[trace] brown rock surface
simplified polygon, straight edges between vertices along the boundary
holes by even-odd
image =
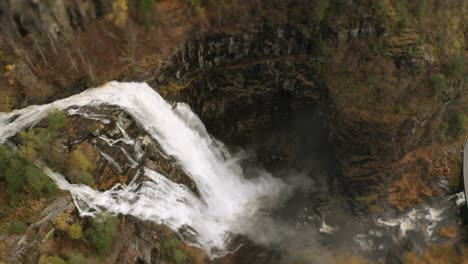
[[[455,226],[446,226],[448,227],[443,227],[439,230],[439,234],[444,237],[451,239],[452,239],[456,238],[457,234],[457,227]]]

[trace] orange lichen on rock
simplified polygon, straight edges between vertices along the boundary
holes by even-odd
[[[404,257],[404,263],[411,264],[417,264],[421,263],[432,264],[438,264],[461,263],[468,263],[466,257],[463,256],[457,253],[456,249],[451,245],[444,245],[440,246],[434,245],[425,250],[422,255],[419,256],[412,252],[407,253]]]
[[[6,263],[6,242],[2,241],[0,241],[0,263],[2,264]]]
[[[435,174],[443,176],[447,178],[450,187],[456,189],[461,182],[462,170],[462,157],[458,151],[455,150],[461,145],[456,143],[455,144],[447,146],[442,147],[434,160],[433,167]],[[446,151],[447,149],[452,151]]]
[[[190,246],[184,243],[181,243],[180,247],[179,245],[180,250],[181,250],[186,254],[193,264],[204,264],[205,262],[205,257],[206,257],[203,251],[203,250],[200,249],[195,247]]]
[[[98,187],[99,187],[100,190],[107,190],[109,189],[117,183],[125,184],[128,180],[128,176],[126,175],[120,175],[117,177],[112,177],[113,170],[107,170],[110,174],[102,180]]]
[[[358,255],[347,255],[345,256],[336,258],[334,261],[327,263],[345,264],[369,264],[373,262],[371,262]]]
[[[399,210],[402,211],[422,202],[427,198],[433,196],[435,193],[435,187],[432,180],[434,177],[432,170],[432,149],[424,148],[409,153],[402,158],[397,164],[397,172],[401,172],[401,176],[391,184],[387,190],[389,194],[388,199],[389,204]]]
[[[457,234],[457,227],[453,225],[452,226],[448,226],[440,228],[439,233],[440,236],[445,237],[451,239],[452,239],[456,238]]]
[[[442,175],[446,176],[450,173],[450,169],[447,165],[447,160],[446,158],[444,159],[435,159],[433,165],[435,174]]]
[[[165,86],[160,89],[160,92],[164,97],[168,95],[175,95],[179,92],[186,89],[189,85],[189,83],[181,84],[176,84],[172,82],[169,82],[169,84]]]

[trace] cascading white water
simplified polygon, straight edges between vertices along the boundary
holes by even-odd
[[[105,104],[116,105],[123,109],[160,144],[166,154],[174,156],[196,185],[201,197],[196,196],[186,187],[173,182],[157,172],[144,167],[140,177],[147,177],[138,185],[135,180],[127,186],[118,185],[107,191],[101,192],[92,189],[85,185],[68,183],[63,176],[43,166],[45,172],[58,184],[59,188],[70,192],[81,215],[93,216],[98,213],[106,211],[117,214],[133,215],[138,218],[163,223],[176,230],[187,225],[195,232],[196,242],[209,254],[214,255],[214,249],[224,251],[229,232],[242,233],[243,226],[242,222],[252,216],[266,202],[276,199],[285,186],[281,181],[266,173],[260,177],[248,180],[243,177],[239,166],[229,161],[229,155],[222,143],[211,138],[200,119],[184,104],[180,104],[174,109],[157,93],[145,83],[125,83],[111,82],[101,87],[90,89],[80,94],[45,105],[33,106],[7,113],[0,113],[0,144],[22,130],[35,124],[45,117],[49,109],[66,109],[72,106],[97,106]]]
[[[201,121],[186,104],[179,104],[174,108],[163,100],[152,88],[143,83],[125,83],[111,82],[101,87],[88,90],[80,94],[45,105],[33,106],[7,113],[0,113],[0,144],[24,129],[34,125],[46,116],[50,109],[68,109],[69,114],[99,120],[105,124],[109,124],[108,116],[88,114],[79,110],[81,106],[99,107],[105,105],[115,105],[127,112],[155,140],[159,143],[165,154],[172,155],[196,185],[199,192],[199,197],[185,186],[173,182],[160,173],[147,168],[141,168],[131,183],[124,185],[119,184],[102,193],[82,184],[71,184],[61,175],[53,171],[43,164],[38,163],[61,189],[69,191],[81,215],[92,216],[105,212],[127,215],[164,224],[175,230],[183,229],[186,242],[202,247],[212,257],[225,252],[231,233],[246,234],[260,243],[277,242],[290,244],[292,249],[303,246],[303,239],[291,245],[291,241],[305,234],[306,240],[313,240],[316,234],[314,225],[299,225],[298,231],[294,229],[296,222],[278,223],[268,216],[250,219],[259,210],[279,202],[279,198],[285,198],[297,184],[291,183],[287,186],[281,181],[264,172],[254,179],[245,179],[237,161],[231,157],[223,144],[210,136]],[[438,231],[442,225],[454,225],[453,211],[465,201],[462,193],[441,201],[418,207],[400,215],[383,215],[373,219],[358,218],[352,215],[333,226],[328,226],[321,217],[316,217],[321,224],[317,231],[345,239],[351,238],[349,243],[363,252],[385,251],[393,245],[399,244],[414,231],[427,242],[438,241]],[[137,162],[143,155],[139,141],[129,136],[117,121],[117,127],[123,135],[121,139],[112,139],[100,134],[99,139],[112,147],[119,148],[127,158],[130,167],[137,168]],[[108,154],[99,150],[102,156],[118,169],[120,165]],[[134,146],[136,154],[133,158],[120,144]],[[358,223],[349,230],[345,225],[352,220]],[[307,218],[317,216],[313,214]]]

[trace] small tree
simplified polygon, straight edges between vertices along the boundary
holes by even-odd
[[[455,78],[461,78],[466,77],[466,72],[465,63],[466,59],[462,54],[451,59],[448,63],[444,65],[444,72],[447,76]]]
[[[314,16],[314,20],[318,22],[321,22],[325,16],[327,10],[330,3],[329,4],[329,0],[319,0],[315,2],[315,3],[313,15]]]
[[[55,109],[48,111],[47,120],[47,128],[32,128],[27,131],[23,131],[19,133],[21,141],[19,148],[21,157],[33,163],[39,155],[42,159],[46,159],[51,156],[51,142],[59,135],[59,131],[62,130],[65,125],[66,119],[66,115],[61,111]]]
[[[71,253],[68,257],[68,264],[81,264],[88,263],[88,262],[87,258],[81,253],[77,252],[75,253]]]
[[[91,170],[93,167],[92,163],[88,160],[86,156],[78,149],[74,149],[76,150],[73,150],[69,158],[68,162],[68,166],[70,170],[74,170],[72,169],[87,171]]]
[[[82,234],[82,226],[78,224],[72,224],[68,229],[68,234],[71,239],[76,240],[81,239],[83,235]]]
[[[10,223],[10,227],[9,229],[10,233],[15,234],[20,234],[24,233],[27,229],[27,225],[23,222],[15,220]]]
[[[18,200],[18,196],[19,192],[22,188],[26,182],[25,169],[26,165],[24,161],[18,158],[15,158],[9,161],[9,167],[5,170],[5,174],[7,186],[7,193],[9,196],[11,204],[15,204]]]
[[[58,193],[58,189],[54,182],[42,171],[34,166],[28,165],[25,171],[27,182],[28,189],[35,195],[38,197],[43,196],[52,196]]]
[[[0,94],[0,112],[7,112],[11,110],[12,104],[12,100],[9,94],[3,91]]]
[[[28,142],[30,143],[22,144],[19,147],[19,154],[21,157],[22,158],[30,162],[34,162],[35,161],[37,157],[37,153],[36,151],[34,142]]]
[[[97,159],[97,153],[91,144],[83,143],[71,152],[68,159],[66,163],[66,173],[70,180],[75,183],[82,183],[92,187],[95,185],[93,177],[91,173],[94,169],[94,164],[90,161]]]
[[[112,5],[113,9],[114,21],[115,26],[120,27],[122,28],[125,24],[127,20],[128,16],[128,9],[127,0],[115,0]]]
[[[155,9],[155,0],[137,0],[138,20],[138,21],[146,27],[148,27],[152,25],[154,21],[154,16],[156,12]]]
[[[179,264],[183,262],[186,258],[186,256],[184,252],[180,249],[179,249],[181,242],[175,238],[173,237],[168,237],[162,244],[161,248],[164,255],[175,263]]]
[[[9,167],[10,161],[14,158],[15,154],[13,150],[9,147],[6,145],[0,145],[0,179],[3,178],[5,178],[5,173],[8,167]]]
[[[39,264],[67,264],[67,262],[61,258],[57,256],[43,256],[45,255],[41,256],[39,260]]]
[[[21,144],[19,146],[19,155],[24,159],[30,162],[34,162],[35,159],[36,161],[37,156],[36,145],[35,130],[33,129],[28,130],[30,131],[22,131],[18,134],[21,140]]]
[[[427,7],[427,0],[417,0],[415,1],[411,1],[409,2],[413,5],[410,8],[411,13],[418,19],[420,19],[424,17]]]
[[[57,132],[61,130],[65,127],[66,120],[66,116],[64,112],[60,110],[56,109],[50,109],[47,116],[47,124],[49,129],[53,131],[57,131]]]
[[[55,218],[55,225],[57,229],[63,231],[67,231],[69,227],[68,221],[69,217],[69,214],[64,212],[60,214]]]
[[[80,177],[79,180],[80,183],[87,185],[91,187],[95,187],[95,182],[93,177],[90,173],[86,172],[82,172],[79,177]]]
[[[100,216],[91,220],[91,227],[86,230],[85,236],[90,243],[99,255],[103,255],[107,253],[112,248],[114,239],[116,235],[117,230],[119,221],[117,217],[113,216]]]
[[[431,79],[432,85],[434,89],[436,95],[438,96],[442,95],[445,90],[446,90],[447,86],[446,80],[444,75],[440,73],[436,73]]]

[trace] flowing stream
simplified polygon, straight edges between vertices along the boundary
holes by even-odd
[[[164,156],[168,155],[174,157],[177,163],[196,185],[198,195],[184,185],[173,182],[164,174],[138,165],[143,155],[139,141],[129,136],[121,124],[116,122],[117,128],[123,136],[119,139],[112,139],[103,134],[97,137],[108,145],[120,149],[132,168],[140,168],[129,185],[118,184],[106,191],[101,192],[81,184],[71,184],[59,173],[53,171],[45,164],[37,163],[57,184],[59,188],[70,193],[81,216],[95,216],[102,213],[123,214],[163,224],[179,232],[187,243],[203,248],[210,257],[215,257],[226,253],[233,234],[243,234],[260,243],[279,242],[294,248],[301,246],[315,247],[310,242],[321,238],[329,239],[334,244],[343,243],[358,251],[380,259],[387,254],[388,249],[406,239],[412,240],[414,244],[434,243],[444,241],[438,234],[439,227],[455,225],[457,208],[465,202],[463,193],[432,201],[426,205],[418,206],[402,214],[383,214],[376,217],[360,217],[343,213],[343,206],[328,204],[318,207],[307,198],[293,204],[283,203],[287,198],[294,197],[293,190],[304,183],[288,184],[261,169],[255,176],[244,177],[239,160],[233,158],[223,144],[210,136],[198,116],[185,104],[170,105],[161,96],[145,83],[125,83],[111,82],[105,85],[46,105],[32,106],[7,113],[0,113],[0,144],[6,142],[9,138],[41,121],[51,109],[67,110],[69,115],[79,115],[85,118],[99,120],[106,125],[113,117],[81,111],[80,106],[97,107],[115,106],[124,111],[161,146]],[[282,206],[289,209],[284,225],[264,213]],[[99,153],[120,172],[122,167],[112,156],[99,149]],[[133,147],[135,153],[128,153],[119,143]],[[292,240],[298,240],[301,245],[291,244]],[[307,241],[303,243],[298,239],[302,235]],[[307,188],[305,197],[311,196]]]
[[[115,105],[126,111],[145,130],[159,143],[166,154],[174,156],[178,162],[196,185],[199,192],[199,197],[183,185],[176,184],[159,173],[143,167],[138,177],[145,177],[144,181],[138,183],[134,179],[128,186],[118,185],[107,191],[100,192],[81,184],[71,184],[61,175],[43,166],[46,173],[58,184],[59,188],[70,192],[81,215],[93,216],[102,212],[128,215],[165,224],[175,230],[183,228],[190,233],[193,240],[188,242],[199,246],[212,256],[225,250],[231,232],[242,233],[242,219],[247,220],[264,205],[271,204],[285,187],[281,181],[266,173],[254,179],[245,179],[239,166],[231,161],[229,154],[224,146],[209,135],[200,119],[184,104],[179,104],[174,108],[149,86],[143,83],[125,83],[111,82],[101,87],[90,89],[77,95],[45,105],[33,106],[7,113],[0,114],[0,144],[22,130],[34,125],[46,116],[48,111],[53,108],[64,110],[72,106],[86,106]]]

